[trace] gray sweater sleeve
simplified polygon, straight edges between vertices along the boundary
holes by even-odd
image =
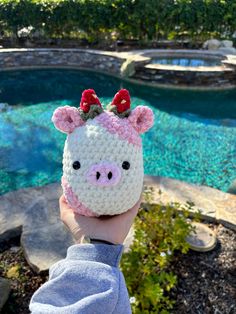
[[[49,281],[40,287],[34,294],[30,302],[30,311],[34,314],[96,314],[131,314],[131,309],[128,294],[123,275],[119,269],[118,266],[122,253],[123,245],[89,244],[78,244],[70,247],[67,252],[67,257],[52,266],[49,272]]]

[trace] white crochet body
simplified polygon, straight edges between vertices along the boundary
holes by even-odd
[[[95,119],[89,119],[84,126],[76,127],[71,134],[68,134],[64,149],[63,160],[63,176],[80,202],[94,213],[100,215],[110,215],[119,214],[126,211],[135,205],[139,198],[142,190],[143,180],[143,164],[142,147],[140,147],[120,138],[117,134],[112,134],[106,129],[97,123]],[[91,166],[103,161],[115,163],[120,168],[121,174],[121,178],[118,184],[114,186],[104,186],[106,187],[95,186],[88,182],[86,175]],[[79,161],[81,166],[78,170],[73,169],[72,165],[74,161]],[[122,163],[127,160],[130,164],[130,168],[126,170],[122,168]]]

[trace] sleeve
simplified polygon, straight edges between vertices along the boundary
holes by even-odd
[[[49,281],[40,287],[33,295],[29,306],[31,313],[36,314],[98,314],[131,314],[130,304],[127,290],[123,275],[119,269],[118,266],[122,253],[123,245],[91,244],[78,244],[70,247],[67,252],[67,257],[63,260],[55,264],[50,268],[49,275]]]

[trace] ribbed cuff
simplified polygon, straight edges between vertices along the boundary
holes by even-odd
[[[66,259],[73,260],[77,259],[75,260],[93,261],[106,264],[114,267],[118,267],[122,255],[123,249],[123,245],[119,245],[97,244],[77,244],[70,247],[69,247],[67,251],[67,255]]]

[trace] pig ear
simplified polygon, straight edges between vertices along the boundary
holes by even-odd
[[[60,107],[55,110],[52,117],[52,123],[53,121],[55,127],[62,132],[67,133],[71,133],[77,127],[81,126],[85,123],[84,122],[80,116],[79,112],[77,108],[68,106],[63,106],[65,107]]]
[[[154,116],[153,112],[149,107],[143,106],[137,106],[131,113],[128,118],[129,121],[135,130],[139,133],[143,133],[147,131],[148,129],[152,127],[154,120]]]

